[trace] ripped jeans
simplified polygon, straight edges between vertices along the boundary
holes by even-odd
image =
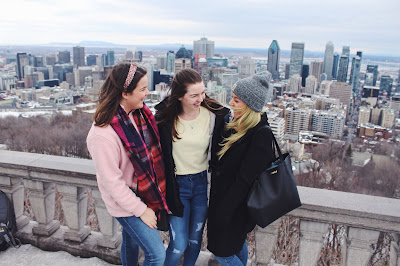
[[[169,218],[169,223],[170,243],[166,251],[166,255],[165,266],[177,266],[183,253],[184,255],[183,266],[194,266],[200,251],[204,226],[207,216],[208,205],[207,202],[207,175],[206,170],[200,173],[187,175],[177,175],[177,181],[179,185],[180,198],[184,206],[184,212],[183,217],[171,216]]]

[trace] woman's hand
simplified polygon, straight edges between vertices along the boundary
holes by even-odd
[[[154,211],[150,208],[147,207],[147,208],[143,214],[139,217],[146,225],[153,229],[157,229],[157,218]]]

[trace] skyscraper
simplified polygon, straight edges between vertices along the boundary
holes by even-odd
[[[339,67],[337,77],[337,81],[340,82],[345,82],[347,81],[348,69],[349,62],[350,48],[349,46],[343,46],[342,50],[342,54],[340,58],[339,65]]]
[[[322,74],[323,66],[323,62],[317,62],[313,61],[315,62],[311,62],[310,67],[310,75],[312,75],[317,78],[318,81],[320,81],[320,75]]]
[[[96,64],[97,55],[88,55],[86,59],[88,67],[89,66],[95,66]]]
[[[318,82],[316,77],[312,75],[309,75],[306,79],[306,81],[305,92],[309,94],[315,94],[318,86]]]
[[[332,75],[332,79],[336,79],[337,77],[338,68],[339,60],[339,55],[338,53],[334,53],[333,62]]]
[[[76,67],[83,66],[85,66],[85,49],[84,47],[76,46],[77,47],[73,47],[73,62]]]
[[[17,53],[16,57],[17,65],[17,72],[18,80],[23,80],[24,76],[25,78],[24,66],[30,65],[29,64],[29,58],[27,54],[25,53]]]
[[[108,50],[107,53],[107,65],[109,66],[113,66],[115,64],[115,60],[114,51],[112,50]]]
[[[327,75],[327,80],[332,80],[333,59],[334,53],[334,46],[332,42],[330,40],[326,45],[325,53],[324,58],[323,73],[326,73]]]
[[[238,63],[238,69],[239,77],[240,79],[244,78],[249,77],[255,74],[256,72],[255,65],[256,67],[254,60],[249,57],[245,57],[241,59],[240,59]]]
[[[289,79],[292,75],[297,74],[301,75],[303,63],[304,53],[305,44],[303,43],[292,42],[290,62]]]
[[[367,65],[366,77],[365,84],[365,85],[372,86],[376,86],[376,84],[378,73],[378,65]]]
[[[58,55],[58,63],[61,64],[69,64],[71,62],[70,53],[69,51],[60,51]]]
[[[393,83],[393,79],[388,75],[382,75],[380,81],[380,91],[386,91],[389,97],[390,96],[391,96],[392,89]]]
[[[278,43],[277,40],[273,40],[268,50],[268,61],[267,70],[272,74],[272,78],[275,80],[279,80],[279,70],[280,52],[280,48]]]
[[[309,64],[304,64],[302,68],[302,75],[301,73],[302,81],[302,87],[305,87],[306,79],[309,75],[310,68]]]
[[[285,66],[285,78],[286,80],[289,79],[290,65],[291,64],[286,63]]]
[[[356,56],[352,58],[352,65],[350,77],[349,82],[350,85],[353,85],[353,91],[355,91],[357,89],[359,77],[360,69],[361,68],[362,52],[358,50]]]
[[[175,56],[174,51],[170,51],[167,53],[167,57],[166,68],[167,72],[170,73],[174,72],[174,64]]]
[[[205,54],[206,56],[206,58],[212,58],[214,55],[214,49],[215,45],[214,41],[211,41],[204,37],[199,40],[193,42],[193,55],[199,54]]]
[[[345,55],[350,56],[350,47],[348,46],[343,46],[342,51],[342,55]]]
[[[296,75],[291,76],[289,80],[289,91],[294,92],[301,92],[301,85],[302,79],[300,75],[298,74],[294,74]]]

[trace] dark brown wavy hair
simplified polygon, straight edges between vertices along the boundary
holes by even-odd
[[[183,97],[186,93],[189,85],[195,84],[203,81],[199,73],[192,69],[183,69],[176,74],[172,82],[170,90],[170,95],[168,99],[166,108],[159,111],[156,115],[160,118],[158,124],[168,124],[172,122],[172,135],[174,139],[180,139],[179,135],[177,132],[176,127],[178,119],[178,115],[183,112],[182,104],[179,98]],[[223,108],[221,104],[217,101],[206,96],[206,98],[202,101],[201,105],[210,111],[215,112]]]
[[[134,77],[132,81],[126,90],[122,89],[124,84],[130,68],[130,63],[122,63],[113,67],[110,72],[109,72],[100,92],[97,109],[94,115],[94,121],[96,126],[103,127],[110,124],[111,121],[114,116],[122,98],[122,93],[124,92],[131,93],[136,87],[141,78],[146,75],[147,71],[143,68],[137,67]]]

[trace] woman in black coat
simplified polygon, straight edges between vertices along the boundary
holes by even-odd
[[[213,145],[212,156],[212,174],[208,221],[208,248],[222,265],[246,265],[248,254],[246,242],[247,233],[254,229],[255,223],[248,214],[246,202],[253,183],[259,174],[275,160],[273,149],[271,130],[263,126],[268,125],[266,114],[261,112],[266,103],[268,86],[270,75],[268,75],[258,75],[238,81],[233,88],[232,99],[229,103],[234,113],[234,120],[226,125],[224,135],[217,141],[222,145]]]

